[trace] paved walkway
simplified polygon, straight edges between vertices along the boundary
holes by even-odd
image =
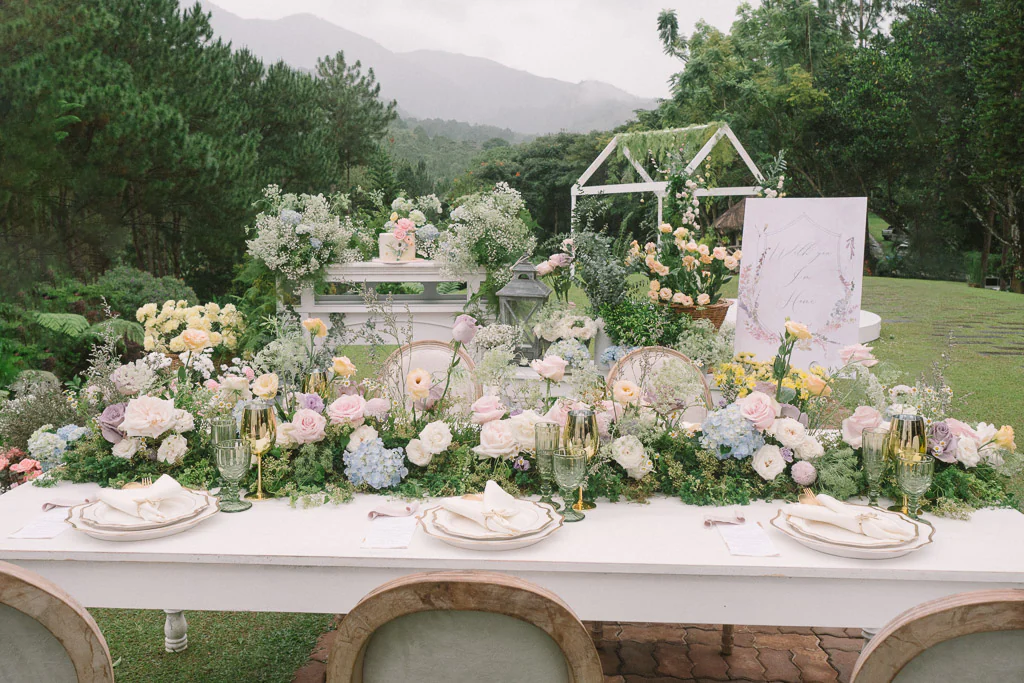
[[[809,683],[847,683],[863,643],[859,629],[735,626],[733,653],[725,658],[720,654],[721,627],[717,625],[618,623],[605,622],[601,624],[588,624],[592,629],[606,676],[605,683],[684,683],[711,681],[735,681]],[[334,630],[322,635],[307,664],[297,671],[293,683],[324,683],[325,664]]]

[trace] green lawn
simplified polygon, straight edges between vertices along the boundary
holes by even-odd
[[[969,421],[986,421],[1013,425],[1019,435],[1018,442],[1024,441],[1024,296],[971,288],[962,283],[925,281],[866,277],[862,307],[883,317],[882,337],[872,344],[879,359],[903,370],[909,383],[948,353],[946,379],[960,400],[957,414]],[[319,634],[329,626],[329,615],[315,615],[189,612],[190,648],[183,654],[171,655],[163,653],[162,611],[93,610],[112,649],[119,683],[157,683],[187,681],[217,683],[290,681],[293,672],[305,661]],[[346,351],[358,366],[366,367],[367,355],[364,347],[348,347]],[[736,281],[726,287],[727,296],[736,296]],[[581,291],[574,299],[583,300]]]
[[[884,240],[881,232],[890,225],[879,216],[870,212],[868,215],[868,231],[882,247],[884,252],[887,256],[891,255],[892,249],[892,242]]]

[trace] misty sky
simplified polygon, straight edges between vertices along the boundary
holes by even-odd
[[[680,62],[664,55],[657,37],[656,20],[661,8],[676,8],[681,30],[688,33],[699,18],[723,29],[731,25],[739,0],[504,0],[213,0],[215,4],[242,17],[272,19],[303,12],[311,13],[374,40],[395,52],[423,49],[435,49],[492,59],[511,67],[572,82],[584,80],[602,80],[640,96],[667,97],[667,77],[680,69]]]

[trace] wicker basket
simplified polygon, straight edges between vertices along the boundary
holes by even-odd
[[[706,306],[687,306],[682,304],[674,303],[669,304],[673,310],[679,313],[683,313],[694,319],[707,319],[713,324],[716,330],[719,330],[725,319],[732,302],[727,299],[722,299],[718,303]]]

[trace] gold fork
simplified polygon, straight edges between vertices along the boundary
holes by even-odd
[[[130,482],[126,484],[121,488],[125,489],[132,489],[143,488],[151,486],[153,482],[151,477],[143,477],[141,482]]]

